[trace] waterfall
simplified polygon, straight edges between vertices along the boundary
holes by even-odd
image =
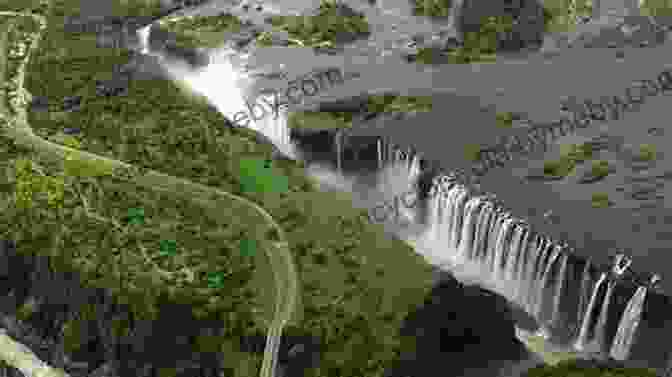
[[[537,306],[536,315],[537,313],[537,318],[541,319],[544,315],[544,301],[548,296],[544,293],[550,279],[550,272],[553,265],[559,254],[559,249],[555,245],[551,245],[551,250],[548,261],[543,263],[545,267],[541,276],[538,293]]]
[[[568,268],[568,261],[569,257],[563,253],[560,257],[561,258],[560,267],[557,277],[556,290],[554,294],[554,299],[551,320],[552,325],[558,325],[560,320],[560,305],[561,299],[565,285],[567,266]]]
[[[606,329],[606,324],[608,316],[608,311],[614,289],[616,285],[616,281],[612,281],[608,281],[607,290],[604,300],[603,300],[601,309],[596,326],[595,327],[594,334],[595,344],[600,348],[597,348],[601,350],[605,348]]]
[[[610,351],[611,357],[618,360],[626,360],[629,355],[630,349],[634,340],[634,336],[638,327],[647,292],[647,287],[640,286],[629,301],[623,314]]]
[[[587,309],[589,305],[590,296],[588,296],[589,292],[589,288],[591,285],[591,271],[590,273],[591,263],[588,259],[585,264],[583,269],[580,290],[578,309],[578,313],[577,317],[579,320],[583,318]],[[581,322],[577,320],[577,326],[574,330],[578,332],[580,328]],[[578,337],[578,333],[576,334]]]
[[[149,54],[149,38],[151,25],[144,27],[137,30],[136,33],[138,36],[139,43],[142,55],[143,54]]]
[[[290,139],[290,134],[287,122],[287,109],[278,109],[276,117],[273,113],[275,109],[267,110],[261,118],[256,120],[247,105],[244,95],[245,90],[242,86],[242,80],[247,76],[235,67],[231,60],[233,52],[230,47],[223,47],[210,53],[208,66],[197,69],[189,69],[173,64],[162,62],[166,70],[175,81],[185,83],[190,90],[203,96],[211,103],[229,120],[238,119],[241,112],[247,115],[248,122],[247,127],[267,137],[282,153],[291,158],[296,158],[296,151]],[[255,103],[263,107],[259,98],[249,99],[251,106]]]
[[[599,278],[593,289],[592,294],[590,300],[583,317],[581,324],[580,332],[577,340],[574,347],[578,350],[583,350],[586,345],[593,312],[595,307],[599,290],[602,284],[607,278],[607,273],[602,273]]]

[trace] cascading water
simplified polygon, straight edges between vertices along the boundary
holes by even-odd
[[[606,295],[603,301],[601,310],[595,330],[595,342],[601,351],[605,348],[605,339],[606,337],[605,330],[608,314],[609,307],[614,289],[620,278],[629,267],[632,261],[619,253],[616,257],[614,265],[612,268],[612,274],[617,278],[609,281]],[[621,267],[621,262],[625,261],[625,265]]]
[[[602,272],[595,281],[595,267],[588,261],[580,263],[578,259],[570,259],[567,245],[559,246],[550,240],[531,231],[527,224],[516,219],[484,196],[471,196],[465,186],[457,183],[454,177],[436,177],[429,196],[427,226],[424,233],[413,242],[423,250],[431,250],[432,258],[441,260],[442,264],[460,271],[456,274],[461,280],[478,283],[504,296],[521,307],[538,321],[540,326],[537,336],[551,337],[554,331],[565,331],[559,338],[570,338],[576,351],[586,351],[587,344],[596,345],[601,350],[608,350],[611,344],[605,344],[611,335],[608,324],[613,322],[612,315],[622,315],[621,321],[625,321],[614,341],[625,345],[632,341],[634,330],[629,330],[635,320],[629,317],[637,315],[636,305],[641,305],[642,290],[631,299],[630,308],[621,314],[612,310],[617,281],[625,273],[631,261],[620,254],[610,274]]]
[[[625,360],[628,358],[635,334],[639,324],[644,304],[649,287],[640,286],[629,301],[624,312],[618,327],[610,352],[611,357],[618,360]],[[660,281],[660,276],[656,274],[651,279],[649,283],[650,288]]]
[[[593,318],[593,312],[596,305],[598,293],[601,286],[607,278],[607,274],[603,272],[598,280],[593,289],[591,297],[588,305],[583,317],[581,324],[580,332],[576,342],[575,347],[578,350],[584,350],[588,340],[588,334],[592,318]]]
[[[191,90],[205,97],[229,120],[236,119],[236,114],[242,111],[247,114],[249,122],[247,127],[269,138],[282,153],[291,158],[296,158],[296,151],[290,139],[289,129],[287,123],[287,109],[278,109],[276,114],[267,115],[256,121],[248,108],[244,97],[244,89],[241,82],[248,76],[235,67],[230,58],[236,52],[229,47],[222,47],[210,53],[209,62],[206,66],[198,69],[186,69],[176,65],[166,64],[165,67],[169,74],[177,81],[185,83]]]

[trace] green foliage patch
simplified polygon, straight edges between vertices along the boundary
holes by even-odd
[[[543,366],[532,368],[526,372],[525,377],[657,377],[655,370],[643,368],[632,368],[612,366],[596,362],[593,363],[579,360],[566,360],[560,362],[554,366]]]
[[[413,13],[418,16],[420,15],[430,17],[448,17],[450,9],[452,5],[452,0],[411,0],[413,8]]]
[[[502,35],[511,31],[513,26],[513,17],[508,16],[494,16],[484,17],[478,31],[469,31],[464,33],[464,42],[463,46],[445,51],[441,51],[435,48],[421,48],[416,57],[417,61],[424,64],[438,64],[442,63],[457,64],[464,64],[490,62],[495,61],[498,44],[498,38]]]
[[[210,48],[214,48],[219,46],[227,40],[227,36],[233,33],[239,32],[242,28],[243,24],[238,18],[229,13],[220,13],[219,15],[213,16],[196,16],[173,18],[160,21],[159,25],[163,29],[175,34],[178,46],[188,48],[203,47]]]
[[[289,42],[294,45],[310,47],[332,47],[339,44],[352,42],[370,34],[370,27],[363,14],[358,13],[343,3],[333,0],[323,0],[320,5],[315,15],[298,15],[272,16],[267,21],[272,25],[289,33],[291,38]],[[265,36],[265,43],[268,43],[268,36]]]

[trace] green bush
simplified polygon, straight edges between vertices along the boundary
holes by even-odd
[[[560,150],[561,154],[561,158],[568,159],[575,163],[583,162],[592,158],[593,156],[593,150],[592,145],[587,143],[581,144],[562,144]]]
[[[543,168],[544,174],[549,176],[564,177],[568,175],[573,171],[575,167],[575,163],[573,160],[566,158],[561,158],[557,160],[549,160],[544,162],[544,166]]]
[[[464,43],[462,47],[450,50],[446,52],[433,48],[423,48],[419,49],[416,58],[418,62],[425,64],[434,64],[438,63],[440,58],[445,58],[447,63],[456,64],[466,64],[480,62],[492,62],[496,57],[499,36],[503,33],[507,33],[511,31],[513,26],[513,17],[507,16],[488,17],[484,18],[478,31],[469,31],[464,33]]]
[[[476,144],[467,144],[464,148],[465,158],[469,161],[478,161],[480,157],[481,148],[480,145]]]
[[[612,205],[612,203],[609,199],[608,194],[603,192],[597,192],[592,194],[591,203],[592,207],[595,208],[604,208],[608,207]]]
[[[497,121],[497,126],[500,128],[511,128],[513,125],[513,114],[510,112],[504,112],[500,113],[497,113],[496,117]]]
[[[654,145],[648,144],[641,144],[639,147],[639,152],[637,156],[638,160],[649,161],[654,160],[656,156],[656,149]]]
[[[414,15],[418,16],[435,17],[448,17],[450,9],[452,5],[452,0],[412,0],[413,11]]]
[[[610,172],[610,167],[608,162],[603,160],[599,160],[597,161],[593,161],[591,169],[591,173],[593,177],[598,178],[602,178],[607,176]]]

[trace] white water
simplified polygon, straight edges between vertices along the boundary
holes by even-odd
[[[588,333],[591,321],[593,317],[593,312],[596,305],[597,298],[599,289],[607,277],[607,273],[603,273],[598,280],[594,288],[587,308],[585,312],[581,326],[580,332],[575,347],[578,350],[583,350],[585,347],[588,340]]]
[[[628,358],[632,344],[634,340],[634,335],[639,325],[639,322],[647,292],[647,287],[639,287],[628,303],[618,328],[610,353],[613,358],[619,360],[625,360]]]

